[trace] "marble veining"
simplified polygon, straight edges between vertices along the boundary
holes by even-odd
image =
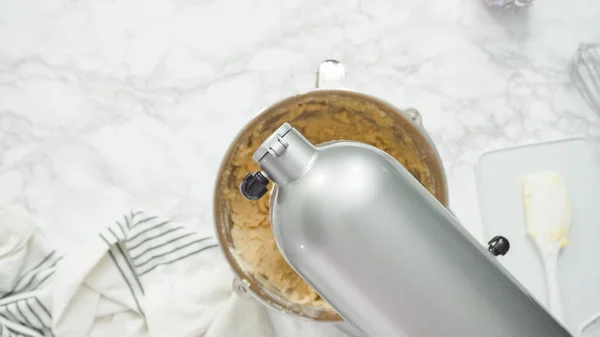
[[[582,135],[586,136],[600,159],[600,122],[573,87],[566,66],[578,43],[600,41],[600,2],[593,0],[539,0],[530,8],[518,12],[487,9],[480,0],[327,1],[143,0],[121,1],[79,0],[0,1],[0,207],[13,203],[25,206],[56,244],[66,252],[125,210],[138,207],[211,228],[213,184],[220,159],[237,131],[258,111],[281,98],[313,88],[317,66],[324,58],[337,58],[348,66],[347,87],[378,96],[400,106],[413,106],[421,111],[425,126],[438,147],[448,174],[452,209],[474,235],[482,240],[474,171],[478,157],[486,150],[527,143]]]

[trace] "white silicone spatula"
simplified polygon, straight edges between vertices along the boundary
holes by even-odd
[[[535,244],[542,258],[546,274],[548,301],[548,309],[557,319],[562,321],[562,310],[560,302],[559,288],[557,276],[557,263],[560,250],[568,244],[568,236],[571,225],[571,205],[564,182],[556,172],[538,172],[527,175],[523,180],[522,188],[526,221],[527,232]]]

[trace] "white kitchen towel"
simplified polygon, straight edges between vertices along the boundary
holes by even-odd
[[[61,259],[60,254],[46,248],[36,230],[22,211],[11,209],[0,215],[0,320],[0,336],[45,336],[70,337],[93,336],[136,336],[275,337],[274,332],[265,309],[258,302],[239,299],[232,291],[232,274],[218,249],[214,238],[182,225],[140,212],[129,213],[109,226],[77,252]]]
[[[52,281],[56,265],[61,259],[60,254],[50,249],[43,238],[30,221],[26,212],[19,208],[10,207],[0,211],[0,337],[25,336],[53,336],[51,330],[52,318],[49,310],[52,303],[51,294],[48,290]]]

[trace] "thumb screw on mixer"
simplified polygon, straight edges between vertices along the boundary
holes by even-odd
[[[489,251],[495,256],[503,255],[501,256],[503,256],[509,251],[510,247],[510,242],[505,237],[501,236],[495,236],[495,237],[491,239],[488,243],[488,251]]]
[[[268,192],[267,185],[269,184],[269,180],[260,172],[256,172],[254,173],[249,173],[243,180],[240,185],[240,190],[243,196],[249,200],[258,200]]]

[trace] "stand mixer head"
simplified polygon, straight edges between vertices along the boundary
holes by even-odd
[[[365,337],[411,337],[520,336],[527,337],[565,337],[570,335],[495,259],[494,255],[504,255],[508,249],[508,241],[502,237],[493,238],[487,250],[476,242],[462,227],[454,216],[444,207],[396,160],[379,149],[362,143],[342,141],[316,147],[286,122],[261,145],[253,157],[264,171],[248,174],[239,188],[247,199],[255,200],[266,194],[269,180],[277,186],[271,200],[271,225],[278,246],[289,264],[350,324]]]

